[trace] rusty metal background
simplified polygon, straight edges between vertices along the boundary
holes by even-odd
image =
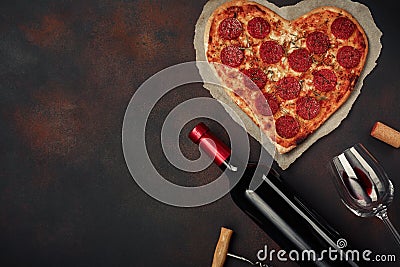
[[[234,205],[229,196],[209,205],[198,208],[185,209],[166,206],[147,196],[133,181],[124,162],[121,145],[121,127],[126,106],[138,86],[156,72],[174,64],[195,59],[193,44],[194,26],[206,1],[116,1],[112,0],[56,1],[2,1],[0,6],[0,266],[209,266],[221,225],[232,228],[235,232],[230,251],[254,259],[257,251],[267,245],[272,249],[279,249],[277,245]],[[365,80],[362,92],[348,117],[337,130],[316,143],[282,175],[309,204],[342,232],[346,233],[346,238],[355,248],[372,250],[377,253],[400,255],[390,234],[378,219],[361,219],[352,215],[341,203],[330,180],[327,164],[331,157],[356,142],[363,142],[381,162],[392,179],[396,189],[400,191],[399,160],[400,152],[370,137],[369,132],[375,121],[379,120],[400,129],[400,90],[398,76],[400,72],[399,26],[398,12],[389,1],[371,1],[362,1],[369,6],[378,25],[383,32],[383,49],[376,68]],[[176,104],[193,97],[210,95],[200,84],[191,84],[170,93],[157,106],[150,118],[147,138],[152,159],[159,171],[178,183],[185,184],[189,179],[207,183],[220,171],[214,166],[197,174],[182,173],[171,167],[161,153],[159,130],[165,116]],[[182,131],[181,148],[188,157],[198,156],[196,147],[184,136],[194,122]],[[396,194],[393,205],[388,210],[395,226],[400,227],[400,196]],[[252,158],[257,159],[259,145],[252,139]],[[209,126],[227,140],[217,124],[211,122]],[[240,263],[228,259],[226,266],[245,266]],[[297,1],[275,1],[277,5],[292,4]],[[274,262],[273,266],[292,266],[295,264]]]

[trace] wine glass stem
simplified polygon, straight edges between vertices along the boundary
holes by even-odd
[[[389,219],[388,215],[386,210],[377,215],[378,218],[380,218],[391,232],[395,239],[398,245],[400,246],[400,236],[396,229],[393,225]]]

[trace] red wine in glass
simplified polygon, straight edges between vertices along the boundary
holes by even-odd
[[[345,185],[352,197],[358,200],[367,202],[371,202],[377,198],[376,187],[372,183],[370,179],[369,175],[359,168],[353,167],[354,176],[349,177],[346,171],[342,171],[342,178]]]
[[[368,217],[375,216],[382,220],[391,232],[400,247],[400,237],[397,231],[389,219],[387,213],[387,209],[394,197],[394,187],[383,168],[362,144],[357,144],[352,147],[347,149],[342,153],[332,159],[332,168],[335,174],[334,181],[338,192],[341,197],[343,203],[356,215],[362,217]]]

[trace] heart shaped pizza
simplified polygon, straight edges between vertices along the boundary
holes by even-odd
[[[254,2],[239,0],[235,0],[219,6],[211,15],[206,26],[205,35],[205,50],[207,61],[215,63],[219,63],[239,71],[253,81],[254,86],[246,86],[231,88],[226,91],[233,100],[265,133],[272,138],[278,152],[282,154],[291,150],[304,140],[324,123],[348,98],[356,84],[365,63],[368,51],[368,42],[365,32],[356,20],[345,10],[334,7],[320,7],[292,21],[286,20],[264,6]],[[271,116],[276,127],[272,127],[269,120],[257,119]]]

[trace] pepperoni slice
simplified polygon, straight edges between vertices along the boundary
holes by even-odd
[[[315,31],[317,32],[313,32],[307,36],[306,43],[308,50],[312,53],[318,54],[322,54],[326,52],[329,48],[330,47],[330,43],[329,39],[327,35],[321,32]]]
[[[274,64],[280,61],[284,54],[284,50],[283,47],[276,42],[274,41],[265,41],[260,47],[260,56],[263,62],[269,64]]]
[[[221,60],[222,63],[228,66],[233,67],[237,67],[243,62],[244,58],[244,54],[242,50],[238,47],[234,45],[230,45],[222,49],[220,56]]]
[[[343,39],[345,40],[349,38],[352,35],[356,28],[356,25],[349,19],[345,17],[338,17],[331,25],[331,31],[334,36],[339,39]]]
[[[345,47],[340,48],[337,53],[337,59],[339,64],[343,67],[349,69],[356,67],[360,62],[361,56],[361,52],[355,48],[350,46],[343,46]]]
[[[296,113],[302,118],[306,120],[310,120],[314,118],[319,114],[321,106],[320,107],[320,102],[315,99],[316,98],[308,97],[300,97],[296,102]]]
[[[243,30],[241,22],[237,19],[232,17],[231,18],[227,18],[222,21],[219,26],[218,31],[220,37],[226,40],[228,40],[237,39],[241,34]]]
[[[296,119],[289,115],[285,115],[285,116],[280,117],[276,120],[275,125],[276,130],[278,135],[284,138],[288,139],[293,137],[296,136],[300,129],[300,125]]]
[[[249,77],[257,86],[260,89],[264,88],[265,85],[267,80],[267,76],[266,75],[261,69],[257,68],[249,68],[251,69],[246,69],[242,71],[245,75]],[[250,83],[247,78],[245,81],[246,87],[247,87],[253,90],[258,89],[251,83]]]
[[[295,71],[299,72],[303,72],[307,71],[310,67],[312,63],[311,55],[310,54],[307,49],[301,48],[300,49],[294,50],[288,57],[288,61],[291,68]]]
[[[313,74],[313,79],[314,87],[318,90],[324,92],[326,92],[334,90],[336,86],[337,82],[337,78],[335,74],[332,70],[328,69],[320,69],[322,70],[315,71],[311,74]]]
[[[296,98],[299,94],[301,90],[301,86],[300,83],[297,78],[288,76],[290,77],[285,77],[278,81],[277,85],[276,83],[277,89],[277,94],[283,99],[288,100]]]
[[[279,103],[275,97],[269,93],[264,92],[264,93],[257,98],[256,98],[255,102],[255,106],[258,111],[261,115],[268,116],[274,115],[279,109]]]
[[[255,38],[262,39],[267,36],[270,32],[270,24],[264,19],[260,17],[255,17],[248,22],[247,28],[250,35]]]

